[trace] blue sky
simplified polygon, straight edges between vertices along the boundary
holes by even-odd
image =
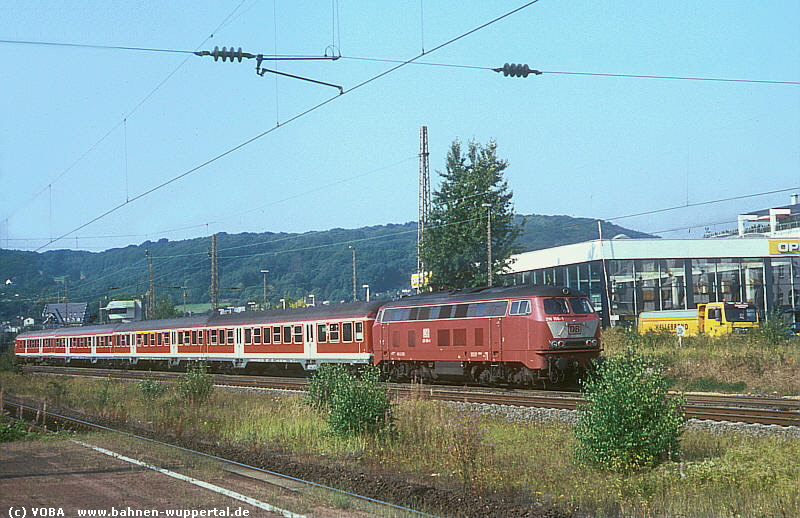
[[[73,248],[99,250],[163,238],[175,240],[221,232],[299,232],[416,221],[418,126],[428,125],[434,189],[451,140],[497,141],[518,212],[610,219],[639,212],[800,186],[800,85],[604,77],[553,73],[572,72],[800,81],[800,5],[799,1],[741,2],[732,0],[679,3],[544,0],[424,57],[419,61],[489,67],[516,61],[547,72],[521,80],[481,69],[409,65],[356,89],[350,89],[394,65],[355,57],[409,59],[524,4],[520,2],[373,2],[351,1],[305,2],[237,0],[226,2],[28,2],[0,0],[0,40],[51,42],[180,50],[235,46],[253,53],[320,55],[335,44],[344,58],[333,62],[280,62],[277,69],[343,86],[346,92],[282,77],[256,75],[254,62],[224,63],[187,54],[0,43],[0,246],[23,249]],[[790,191],[615,221],[621,225],[670,237],[700,237],[704,226],[720,229],[742,212],[789,203]],[[146,196],[135,198],[270,129],[266,135]],[[120,209],[73,233],[77,228],[133,198]],[[333,97],[331,102],[286,124],[288,120]],[[68,236],[47,246],[51,237]]]

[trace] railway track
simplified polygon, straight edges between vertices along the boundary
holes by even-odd
[[[781,397],[705,394],[685,394],[686,400],[685,408],[688,418],[785,426],[800,426],[800,399]],[[398,397],[416,397],[447,401],[574,410],[584,401],[577,392],[531,391],[424,385],[391,384],[391,392]],[[169,381],[181,373],[160,371],[151,372],[123,370],[41,366],[25,366],[24,371],[39,374],[136,380],[147,378]],[[272,377],[215,374],[216,385],[252,388],[304,391],[307,382],[306,378]]]
[[[434,515],[404,506],[351,492],[342,490],[329,486],[225,458],[209,453],[165,442],[131,432],[116,429],[72,416],[60,414],[34,407],[6,396],[2,401],[2,409],[15,419],[23,419],[35,424],[31,426],[46,434],[48,430],[61,429],[108,432],[139,440],[149,444],[168,448],[180,453],[213,460],[217,462],[223,471],[242,477],[301,494],[314,494],[314,499],[319,499],[319,493],[329,493],[335,496],[334,500],[349,499],[359,502],[361,508],[371,515],[374,513],[409,518],[419,517],[436,518]],[[274,514],[299,518],[305,518],[305,516],[264,504],[270,507]],[[132,460],[143,466],[163,472],[175,473],[173,471]],[[98,450],[103,450],[73,439],[73,442]],[[177,473],[176,476],[184,480],[196,480]],[[124,456],[104,450],[106,454],[111,454],[119,458]],[[209,484],[201,482],[202,487],[208,487]],[[245,501],[254,499],[245,496]]]

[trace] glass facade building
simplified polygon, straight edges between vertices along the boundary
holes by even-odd
[[[510,273],[505,276],[505,284],[541,284],[570,286],[586,293],[600,312],[606,325],[612,323],[631,324],[642,311],[696,308],[697,304],[721,301],[749,301],[757,305],[764,316],[779,313],[792,322],[797,319],[800,306],[800,240],[750,239],[677,240],[626,239],[606,241],[593,241],[524,253],[514,257]]]

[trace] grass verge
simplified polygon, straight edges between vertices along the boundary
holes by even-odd
[[[393,433],[376,439],[365,435],[343,437],[330,433],[325,417],[303,402],[301,397],[232,391],[215,391],[204,406],[186,405],[174,383],[156,398],[144,400],[137,384],[105,380],[65,380],[5,373],[0,378],[7,392],[47,400],[56,405],[159,432],[239,449],[259,457],[277,451],[358,469],[390,474],[428,485],[495,496],[528,505],[552,506],[564,512],[578,512],[601,516],[800,516],[800,462],[800,441],[776,436],[755,437],[732,433],[720,435],[705,431],[685,431],[682,440],[682,457],[654,469],[628,473],[611,473],[580,466],[573,461],[574,442],[570,425],[555,421],[515,423],[494,415],[459,412],[450,405],[412,397],[396,402]]]

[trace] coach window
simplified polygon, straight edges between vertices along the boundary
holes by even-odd
[[[257,327],[253,329],[252,334],[253,344],[258,345],[262,344],[261,343],[261,328]]]
[[[333,323],[329,325],[329,338],[330,342],[337,343],[339,342],[339,324],[337,323]]]
[[[205,332],[204,330],[200,330],[199,332],[198,330],[198,341],[199,345],[203,345],[204,343],[204,338]]]
[[[292,343],[292,330],[291,326],[283,326],[283,336],[282,334],[283,343],[288,344]]]
[[[245,344],[250,345],[252,342],[252,329],[250,328],[245,328]]]
[[[162,335],[161,333],[157,333],[157,345],[160,346],[162,345]]]
[[[163,340],[164,345],[169,345],[170,343],[170,336],[169,332],[164,332],[163,335],[164,335]]]
[[[568,314],[569,312],[566,301],[563,299],[549,298],[551,299],[543,299],[543,306],[546,314],[550,315],[555,314]]]
[[[293,327],[293,338],[294,343],[303,343],[303,326],[301,325],[296,325],[294,326]]]
[[[356,322],[355,325],[355,339],[358,343],[359,342],[363,341],[364,338],[363,333],[363,323],[361,322]]]
[[[351,322],[346,322],[342,324],[342,342],[353,342],[352,324]]]
[[[281,342],[281,328],[280,326],[276,326],[272,328],[273,330],[273,343],[276,344],[280,344]]]
[[[189,331],[185,331],[184,334],[184,344],[186,345],[190,345],[191,343],[191,334]]]
[[[136,345],[138,346],[142,346],[142,336],[141,334],[137,334],[136,337]]]
[[[210,342],[212,345],[216,345],[217,343],[217,331],[216,329],[212,329],[210,332]]]
[[[193,345],[196,345],[198,342],[197,336],[197,332],[196,330],[192,330],[191,333],[191,341]]]
[[[234,344],[234,330],[232,329],[226,329],[227,339],[227,343],[230,344]]]
[[[317,326],[317,330],[318,342],[322,342],[323,343],[327,341],[327,333],[326,324],[318,324]]]
[[[271,328],[269,327],[265,327],[262,329],[263,343],[266,344],[270,344],[271,342]]]

